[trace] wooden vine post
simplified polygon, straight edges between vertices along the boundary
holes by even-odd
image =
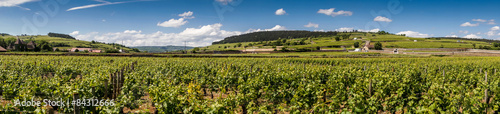
[[[484,95],[485,99],[485,101],[487,108],[486,106],[485,112],[488,113],[488,106],[489,102],[488,97],[488,78],[486,70],[485,72],[485,84],[486,82],[485,96]]]
[[[75,104],[73,105],[74,109],[74,114],[81,114],[80,111],[80,106],[79,108],[78,104]],[[73,96],[73,101],[75,101],[79,99],[79,94],[78,93],[74,93]]]
[[[371,98],[372,96],[372,79],[370,77],[369,84],[369,94]]]

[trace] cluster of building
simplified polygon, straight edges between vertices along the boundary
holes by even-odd
[[[5,52],[9,50],[20,50],[18,49],[27,50],[34,50],[36,47],[36,43],[32,41],[28,42],[30,43],[25,43],[24,41],[19,39],[18,37],[17,39],[13,44],[9,44],[6,48],[0,46],[0,52]]]
[[[10,50],[36,50],[34,49],[38,46],[37,45],[34,41],[31,41],[27,43],[24,41],[18,38],[17,39],[13,44],[10,44],[5,48],[1,46],[0,47],[0,52],[6,52]],[[102,53],[103,51],[101,50],[89,48],[72,48],[72,49],[68,51],[72,52],[76,52],[78,49],[78,52],[82,52],[87,51],[93,53]],[[55,52],[55,47],[54,50]]]

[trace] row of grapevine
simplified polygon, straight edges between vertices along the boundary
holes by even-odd
[[[145,97],[149,98],[157,113],[312,113],[334,113],[345,112],[368,113],[434,113],[491,113],[498,112],[500,108],[500,80],[499,76],[500,68],[500,59],[491,57],[420,58],[292,58],[133,58],[111,57],[85,57],[1,56],[0,61],[0,81],[2,100],[12,102],[16,99],[56,99],[73,100],[72,95],[77,93],[83,98],[110,99],[115,100],[116,106],[81,107],[85,113],[97,112],[104,113],[123,113],[124,108],[133,110],[138,109],[146,102]],[[43,111],[44,107],[15,107],[11,103],[1,102],[0,111]],[[56,107],[59,112],[72,112],[74,107]],[[120,72],[119,85],[112,83],[116,72]],[[116,91],[109,87],[120,87]],[[120,71],[126,68],[131,70]]]

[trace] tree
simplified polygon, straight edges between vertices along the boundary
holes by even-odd
[[[322,47],[318,46],[317,45],[316,50],[321,50],[321,48]]]
[[[476,44],[472,44],[474,48],[476,48]]]
[[[340,37],[336,36],[338,37],[335,37],[336,42],[337,41],[340,41]]]
[[[242,45],[243,44],[239,43],[238,42],[237,47],[241,47]]]
[[[193,47],[193,51],[200,51],[200,48],[199,47],[195,47],[194,49]]]
[[[104,51],[107,53],[119,53],[121,52],[117,49],[109,49]],[[75,50],[75,52],[76,52],[76,51]]]
[[[359,46],[359,42],[355,42],[354,45],[355,48],[358,48]]]
[[[78,48],[77,50],[76,48],[74,52],[79,52]]]
[[[376,44],[375,42],[374,48],[377,50],[382,50],[382,43],[378,42]]]
[[[71,36],[66,34],[54,33],[48,33],[48,36],[51,37],[57,37],[71,39],[75,39],[75,38]]]
[[[44,40],[42,40],[38,42],[38,44],[41,49],[41,51],[52,51],[53,50],[51,45],[49,44],[50,43]]]

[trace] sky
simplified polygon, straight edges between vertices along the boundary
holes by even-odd
[[[182,46],[185,42],[189,46],[207,46],[226,37],[248,33],[262,31],[293,30],[326,31],[348,31],[355,30],[376,32],[381,30],[397,34],[403,34],[413,37],[456,37],[473,38],[500,39],[500,28],[497,22],[500,18],[499,0],[0,0],[0,33],[6,33],[14,35],[26,34],[31,35],[45,35],[50,32],[69,34],[80,40],[123,44],[127,46],[160,46],[175,45]]]

